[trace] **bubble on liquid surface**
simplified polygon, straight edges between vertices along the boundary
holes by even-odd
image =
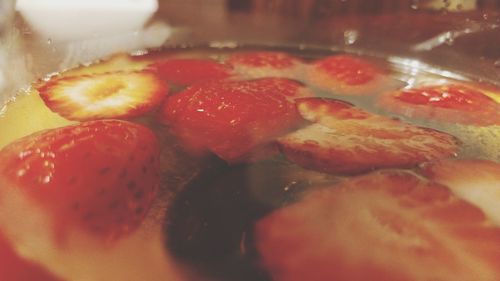
[[[359,36],[359,32],[355,30],[347,30],[345,31],[344,32],[344,44],[347,45],[353,45],[357,40]]]
[[[410,4],[410,7],[415,10],[419,8],[420,4],[420,0],[412,0]]]

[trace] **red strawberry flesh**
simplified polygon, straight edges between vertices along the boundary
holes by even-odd
[[[498,260],[500,256],[500,228],[492,226],[479,209],[457,198],[445,187],[421,179],[408,172],[396,171],[384,171],[350,179],[336,186],[313,191],[296,203],[278,210],[259,221],[256,226],[256,244],[264,264],[270,271],[274,281],[297,281],[301,280],[320,281],[329,280],[344,281],[402,281],[419,280],[466,281],[479,279],[492,281],[500,279]]]
[[[400,87],[405,84],[388,76],[386,70],[381,68],[376,64],[362,58],[351,55],[336,55],[323,58],[312,63],[309,67],[306,76],[310,84],[323,90],[329,91],[332,95],[351,95],[355,96],[362,95],[375,95],[388,90],[393,90]]]
[[[400,94],[396,95],[396,98],[402,101],[412,104],[429,104],[438,107],[465,110],[472,110],[474,111],[480,109],[484,103],[491,103],[495,101],[479,91],[465,87],[456,85],[449,85],[451,86],[433,87],[426,87],[418,89],[413,89],[403,90]]]
[[[0,175],[11,186],[20,190],[43,209],[53,216],[53,222],[57,234],[63,237],[72,226],[77,226],[92,234],[108,239],[112,239],[132,231],[140,224],[152,202],[159,185],[159,145],[154,134],[146,127],[123,121],[111,120],[85,122],[80,124],[41,132],[17,140],[0,151]]]
[[[302,85],[291,80],[276,78],[268,78],[249,81],[223,81],[199,84],[195,85],[168,99],[162,111],[161,119],[189,147],[204,147],[229,162],[236,162],[246,155],[252,152],[252,149],[267,143],[278,136],[297,126],[301,119],[292,100],[298,97],[310,95]]]
[[[293,67],[293,66],[301,61],[288,54],[280,52],[246,52],[240,53],[231,54],[225,63],[235,66],[239,66],[239,65],[251,67],[268,67],[278,69],[284,69]]]
[[[345,55],[337,55],[339,56],[334,56],[323,59],[314,63],[315,68],[326,73],[336,80],[349,85],[361,85],[373,80],[381,72],[373,65],[356,57]]]
[[[500,104],[485,94],[481,90],[459,84],[455,85],[450,85],[428,86],[424,87],[409,89],[387,93],[381,96],[379,102],[381,106],[399,114],[414,118],[420,118],[441,121],[441,122],[483,125],[496,125],[500,124]]]
[[[56,281],[61,280],[34,262],[26,260],[17,254],[2,233],[0,231],[0,254],[1,276],[1,281],[30,281],[34,280],[39,281]]]
[[[363,172],[378,168],[397,167],[410,167],[427,161],[454,156],[458,148],[457,140],[451,135],[429,129],[414,126],[392,119],[364,111],[347,103],[332,99],[312,98],[297,99],[297,106],[302,116],[307,120],[315,123],[278,139],[281,149],[290,160],[304,167],[326,172],[351,174]]]
[[[225,65],[217,63],[216,61],[199,59],[170,59],[168,60],[160,61],[152,65],[153,68],[156,68],[162,78],[171,83],[179,85],[190,85],[199,82],[224,79],[231,76],[231,69]]]
[[[449,187],[456,195],[469,202],[477,206],[483,210],[493,222],[500,226],[500,210],[497,203],[500,202],[500,164],[495,162],[485,160],[473,159],[462,159],[458,160],[448,160],[431,163],[425,166],[422,173],[433,180]]]
[[[162,81],[152,71],[143,71],[141,72],[123,72],[103,73],[90,75],[62,77],[54,77],[46,83],[37,88],[41,96],[47,106],[54,112],[70,120],[82,121],[109,118],[130,118],[139,116],[149,112],[156,108],[164,99],[168,92],[168,86]]]

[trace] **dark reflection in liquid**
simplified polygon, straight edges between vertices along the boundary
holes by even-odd
[[[247,280],[264,281],[270,279],[264,268],[259,266],[258,255],[253,247],[252,227],[254,222],[274,209],[293,201],[308,187],[312,185],[319,185],[336,181],[335,177],[304,170],[288,164],[283,161],[278,160],[249,165],[227,166],[217,171],[201,177],[188,186],[184,192],[179,195],[170,210],[169,218],[164,226],[168,240],[166,245],[172,254],[190,266],[192,270],[202,275],[219,280]]]

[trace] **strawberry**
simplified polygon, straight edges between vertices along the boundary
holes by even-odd
[[[120,53],[122,54],[116,54],[110,57],[93,63],[89,65],[84,65],[77,67],[61,73],[62,76],[73,76],[90,75],[107,73],[116,72],[131,72],[140,71],[148,68],[148,66],[152,63],[152,59],[147,59],[143,56],[133,56],[126,54]]]
[[[263,77],[281,77],[296,78],[298,69],[303,63],[298,59],[286,53],[266,51],[268,52],[260,51],[262,52],[240,52],[231,54],[224,63],[234,66],[235,71],[245,76],[256,78]]]
[[[201,82],[211,80],[218,80],[228,78],[231,74],[231,69],[225,65],[217,63],[218,62],[206,59],[198,59],[181,58],[175,59],[161,60],[151,65],[152,68],[156,69],[161,77],[168,82],[173,84],[185,86],[186,85],[190,85],[197,82]]]
[[[47,106],[53,111],[70,120],[84,121],[89,120],[109,118],[129,118],[139,116],[150,111],[161,103],[168,91],[167,87],[153,72],[147,71],[141,72],[126,72],[104,73],[91,75],[64,77],[55,77],[44,84],[40,85],[38,89],[42,98]]]
[[[460,84],[446,84],[448,85],[426,86],[418,88],[405,89],[386,93],[379,98],[379,104],[383,107],[391,111],[408,117],[441,121],[441,122],[454,123],[471,124],[481,126],[496,125],[500,125],[500,104],[479,89],[475,89],[469,86]]]
[[[385,90],[395,89],[402,85],[402,83],[390,78],[385,71],[374,64],[361,58],[349,55],[337,55],[330,56],[314,62],[309,68],[306,75],[309,83],[321,89],[334,92],[332,94],[347,95],[371,95],[376,94]]]
[[[216,81],[194,85],[176,95],[168,98],[161,112],[160,118],[183,142],[191,150],[204,148],[209,150],[228,162],[237,162],[254,152],[254,148],[267,144],[274,138],[286,132],[297,125],[301,119],[293,102],[294,98],[311,95],[301,84],[294,81],[280,78],[267,78],[258,80],[246,81]]]
[[[106,239],[114,239],[135,229],[144,217],[154,197],[159,185],[159,144],[153,132],[142,126],[120,120],[100,120],[84,122],[80,124],[39,132],[17,140],[0,150],[0,176],[6,184],[3,188],[12,187],[23,192],[27,199],[31,200],[52,218],[57,237],[63,239],[70,230],[77,228]],[[0,197],[8,193],[0,189]]]
[[[410,167],[426,161],[453,156],[458,149],[457,141],[453,136],[430,129],[418,127],[385,117],[364,111],[350,104],[333,99],[319,98],[304,98],[297,100],[297,106],[300,113],[305,119],[315,123],[278,139],[282,151],[290,160],[304,167],[331,173],[354,174],[378,168],[391,167]]]
[[[447,186],[458,196],[482,209],[487,214],[490,219],[500,226],[500,210],[497,203],[500,202],[500,164],[495,162],[483,160],[447,160],[429,164],[424,167],[423,172],[428,177],[437,182]]]
[[[54,281],[61,280],[52,274],[36,263],[26,260],[21,257],[16,253],[2,233],[0,233],[0,254],[1,276],[1,281],[28,281],[32,280],[41,281]]]
[[[497,86],[489,84],[481,84],[477,83],[473,85],[475,89],[480,91],[485,95],[489,97],[498,103],[500,103],[500,90]]]
[[[345,281],[414,281],[418,280],[463,281],[479,280],[486,281],[500,280],[500,228],[493,226],[479,209],[455,196],[445,187],[425,180],[409,172],[393,170],[376,172],[347,180],[335,186],[314,190],[307,194],[298,202],[275,211],[257,222],[255,229],[255,242],[263,263],[276,281],[322,281],[326,280]]]

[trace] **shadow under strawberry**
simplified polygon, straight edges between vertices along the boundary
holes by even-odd
[[[166,234],[166,246],[172,254],[197,274],[214,278],[218,280],[257,280],[261,281],[271,280],[265,269],[259,265],[258,255],[253,245],[252,229],[254,222],[275,209],[294,201],[309,185],[332,182],[334,177],[304,170],[281,160],[275,160],[246,165],[228,166],[216,171],[206,173],[191,183],[174,201],[164,224],[164,230]]]

